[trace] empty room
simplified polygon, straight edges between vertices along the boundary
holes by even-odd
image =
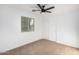
[[[0,55],[78,55],[79,53],[79,5],[77,4],[0,4]]]

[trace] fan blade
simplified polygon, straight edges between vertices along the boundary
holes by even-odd
[[[53,7],[55,6],[51,7],[44,10],[49,10],[56,7]]]
[[[37,4],[40,9],[43,9],[41,5],[39,4]]]
[[[47,11],[45,12],[52,13],[51,11]]]
[[[32,12],[40,11],[42,10],[32,10]]]

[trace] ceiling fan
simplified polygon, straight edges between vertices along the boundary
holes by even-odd
[[[44,8],[46,7],[46,4],[42,5],[43,4],[37,4],[37,5],[40,9],[41,10],[37,10],[33,9],[32,12],[41,11],[41,13],[47,12],[48,13],[52,13],[52,12],[48,10],[55,8],[54,6],[48,8]]]

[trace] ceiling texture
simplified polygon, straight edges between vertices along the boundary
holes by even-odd
[[[51,10],[53,14],[53,12],[56,13],[61,13],[67,11],[75,11],[73,10],[78,11],[79,9],[79,5],[77,4],[46,4],[46,8],[50,7],[51,6],[55,6],[55,8],[50,10],[50,12]],[[31,13],[33,9],[38,9],[36,10],[41,9],[35,4],[4,4],[4,5],[14,8],[25,11],[30,11]],[[36,13],[40,13],[40,11],[36,11],[38,12],[33,12]]]

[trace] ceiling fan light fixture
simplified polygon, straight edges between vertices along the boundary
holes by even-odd
[[[39,10],[32,10],[33,12],[40,11],[42,12],[40,13],[46,13],[44,12],[51,13],[52,13],[52,12],[48,10],[55,8],[54,6],[50,7],[45,9],[45,8],[47,4],[42,4],[44,5],[40,4],[37,4],[37,6],[41,9]]]

